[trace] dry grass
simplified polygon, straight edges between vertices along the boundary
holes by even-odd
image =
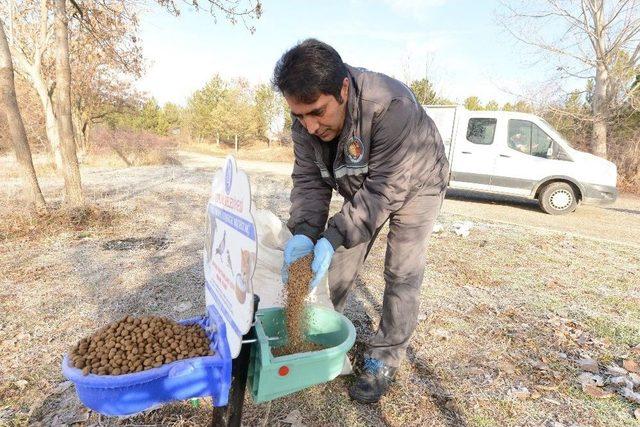
[[[84,165],[100,167],[116,167],[166,165],[175,165],[179,164],[175,153],[177,144],[173,138],[159,136],[149,132],[120,129],[109,129],[105,127],[99,127],[93,132],[91,146],[87,148],[82,159]]]
[[[5,241],[9,242],[14,240],[27,239],[34,241],[46,236],[56,235],[67,232],[82,234],[90,233],[96,229],[106,228],[114,226],[119,219],[119,214],[112,209],[97,205],[88,205],[82,208],[74,209],[69,209],[63,206],[50,206],[47,212],[37,213],[30,211],[19,205],[5,206],[3,214],[3,220],[0,224],[0,242]]]
[[[141,166],[176,165],[180,163],[178,162],[175,150],[166,148],[155,149],[137,152],[129,152],[123,156],[119,155],[114,152],[108,153],[92,154],[88,154],[82,159],[82,164],[87,166],[94,167],[119,168],[134,166],[134,167]]]
[[[33,161],[36,174],[38,178],[45,178],[53,176],[57,174],[57,169],[51,158],[45,153],[38,153],[33,155]],[[16,161],[7,164],[3,164],[2,176],[8,178],[20,178],[21,176],[20,168]],[[13,158],[13,154],[9,155]]]
[[[237,153],[233,147],[223,145],[217,146],[215,143],[211,144],[202,143],[202,144],[195,143],[181,144],[179,149],[183,150],[212,155],[218,157],[223,157],[230,154],[234,155],[237,159],[246,160],[255,160],[273,162],[292,162],[294,159],[292,145],[283,145],[274,143],[269,148],[266,143],[261,141],[256,141],[249,144],[241,146]]]
[[[576,379],[579,371],[573,359],[589,354],[604,364],[628,354],[630,346],[640,343],[640,255],[630,246],[487,221],[476,225],[467,239],[446,231],[432,238],[424,286],[421,292],[422,315],[395,387],[377,406],[351,403],[345,390],[353,377],[344,377],[259,406],[246,399],[244,425],[290,425],[293,417],[307,425],[394,426],[545,426],[552,421],[585,426],[634,426],[631,404],[618,397],[598,401],[582,393]],[[71,387],[61,391],[60,356],[81,337],[125,315],[158,315],[184,319],[203,312],[201,255],[204,205],[208,196],[211,174],[171,167],[88,172],[85,180],[88,193],[105,194],[99,203],[112,203],[123,219],[85,232],[51,232],[46,239],[33,239],[24,234],[0,241],[0,310],[3,314],[0,330],[0,423],[23,425],[84,420],[79,424],[204,426],[210,418],[210,403],[203,398],[199,409],[183,401],[127,419],[108,418],[84,411]],[[357,342],[350,355],[359,358],[369,337],[378,324],[384,286],[383,271],[385,241],[383,232],[366,262],[345,310],[357,329]],[[253,197],[257,208],[268,208],[285,218],[290,179],[265,174],[252,176]],[[520,385],[539,394],[521,401],[509,392]],[[448,230],[453,222],[468,218],[443,213],[440,220]],[[162,245],[130,244],[131,240],[154,243],[156,237]],[[192,304],[186,310],[178,307],[186,302]]]
[[[615,163],[618,169],[618,186],[620,190],[636,194],[640,194],[640,130],[629,137],[618,141],[612,142],[609,154],[610,160]]]

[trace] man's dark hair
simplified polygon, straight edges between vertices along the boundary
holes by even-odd
[[[309,104],[315,102],[321,94],[333,95],[339,103],[343,102],[340,93],[344,79],[347,75],[347,69],[338,52],[327,44],[315,39],[307,39],[285,52],[275,66],[272,83],[283,95],[292,97],[300,102]]]

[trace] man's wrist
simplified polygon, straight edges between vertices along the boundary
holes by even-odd
[[[333,225],[329,225],[322,235],[322,237],[326,238],[331,244],[335,252],[339,247],[343,245],[345,239],[341,232]]]
[[[303,235],[307,237],[315,244],[318,238],[318,233],[316,229],[305,224],[300,224],[294,228],[292,235]]]

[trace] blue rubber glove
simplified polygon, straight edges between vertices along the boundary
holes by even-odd
[[[335,252],[333,247],[329,241],[325,238],[321,238],[316,244],[314,248],[314,257],[311,268],[314,274],[313,279],[310,285],[311,289],[315,289],[321,280],[327,273],[333,256]]]
[[[290,265],[297,260],[313,252],[314,248],[313,242],[309,237],[299,234],[291,237],[287,242],[284,249],[284,262],[281,271],[282,280],[285,285],[288,281],[288,270]]]

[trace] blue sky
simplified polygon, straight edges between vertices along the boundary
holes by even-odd
[[[420,78],[427,73],[440,94],[460,102],[469,95],[479,96],[484,102],[494,99],[501,103],[515,100],[517,94],[530,92],[536,83],[544,79],[545,67],[532,64],[532,58],[496,22],[497,0],[351,0],[315,2],[263,0],[264,16],[252,23],[257,29],[253,35],[240,24],[232,25],[219,16],[217,24],[206,12],[195,13],[187,9],[177,18],[158,8],[153,8],[143,17],[141,32],[145,54],[149,62],[148,71],[137,86],[163,103],[169,101],[184,105],[190,94],[204,84],[213,74],[218,73],[227,78],[245,77],[252,83],[268,82],[275,63],[282,53],[298,41],[310,37],[315,37],[328,43],[337,49],[345,62],[388,74],[405,81]]]

